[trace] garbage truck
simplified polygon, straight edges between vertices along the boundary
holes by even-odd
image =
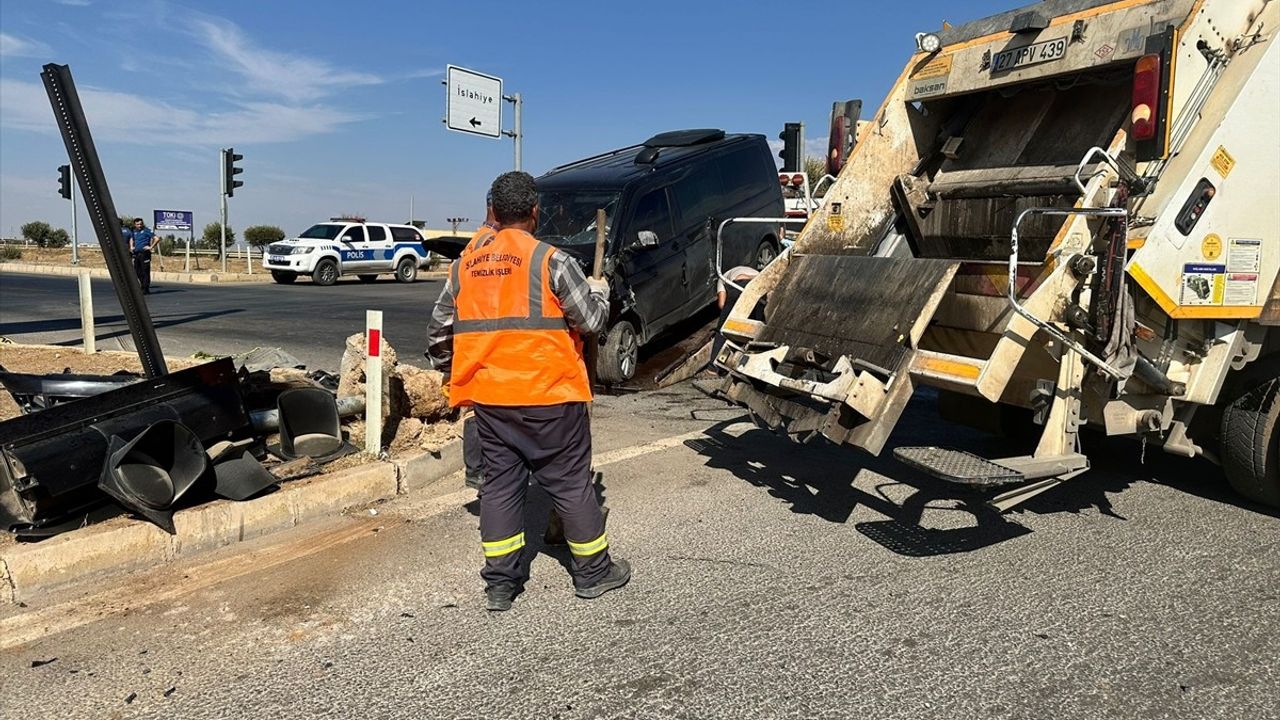
[[[915,51],[796,241],[747,286],[720,330],[727,340],[714,360],[727,373],[718,391],[766,424],[800,442],[821,437],[879,454],[915,391],[935,387],[942,420],[983,426],[1001,418],[1028,417],[1040,438],[1025,455],[992,459],[945,447],[896,447],[899,461],[943,480],[989,490],[988,504],[1003,511],[1088,471],[1099,434],[1133,437],[1172,454],[1217,461],[1234,490],[1255,501],[1280,507],[1280,459],[1277,454],[1280,363],[1280,79],[1280,3],[1267,0],[1047,0],[986,18],[915,35]]]

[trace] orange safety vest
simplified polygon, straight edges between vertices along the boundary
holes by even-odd
[[[451,267],[451,282],[455,296],[455,318],[453,328],[453,357],[449,396],[451,405],[541,406],[591,400],[592,395],[583,358],[581,338],[567,326],[560,301],[551,290],[549,262],[555,249],[521,230],[503,229],[486,246],[468,249]]]
[[[461,254],[467,254],[473,250],[486,238],[493,235],[497,232],[492,228],[486,225],[482,225],[479,229],[477,229],[463,250]]]

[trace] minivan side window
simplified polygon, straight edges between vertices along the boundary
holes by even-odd
[[[633,216],[632,226],[629,230],[632,235],[630,239],[634,240],[635,234],[643,230],[650,230],[657,234],[659,240],[663,243],[672,239],[672,232],[670,218],[670,208],[665,188],[651,191],[642,197],[637,204]]]
[[[721,169],[724,186],[735,202],[741,200],[744,195],[749,196],[759,192],[759,181],[762,176],[772,177],[772,173],[761,173],[761,157],[755,148],[744,148],[722,158],[719,164]]]
[[[720,206],[723,192],[719,173],[714,163],[704,163],[697,167],[688,175],[676,183],[672,188],[686,226],[699,224],[716,214],[716,209]]]
[[[342,233],[339,239],[345,242],[365,242],[365,234],[364,227],[359,225],[354,225],[346,228]]]
[[[374,225],[376,226],[366,226],[368,233],[368,240],[371,242],[380,242],[386,240],[386,233],[383,227]]]

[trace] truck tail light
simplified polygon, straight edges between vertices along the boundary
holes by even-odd
[[[780,185],[785,186],[789,184],[790,180],[790,175],[783,173],[779,173],[779,179]]]
[[[1134,140],[1152,140],[1157,133],[1161,76],[1161,59],[1159,54],[1149,54],[1141,57],[1136,63],[1132,95],[1131,134]]]
[[[799,187],[803,185],[805,178],[804,174],[796,174],[792,175],[790,180],[792,185]]]

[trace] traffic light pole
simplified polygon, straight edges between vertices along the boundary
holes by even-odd
[[[78,253],[78,241],[76,191],[76,183],[72,182],[70,185],[72,244],[72,264],[77,266],[79,262]]]
[[[514,112],[514,129],[511,131],[504,131],[503,134],[513,138],[514,142],[514,169],[518,171],[522,170],[522,142],[523,138],[522,123],[523,100],[521,93],[513,93],[512,95],[506,96],[502,99],[513,104]]]
[[[221,264],[222,272],[226,275],[228,268],[226,243],[227,239],[226,234],[228,209],[227,202],[227,195],[224,193],[220,195],[220,211],[221,239],[220,244]]]

